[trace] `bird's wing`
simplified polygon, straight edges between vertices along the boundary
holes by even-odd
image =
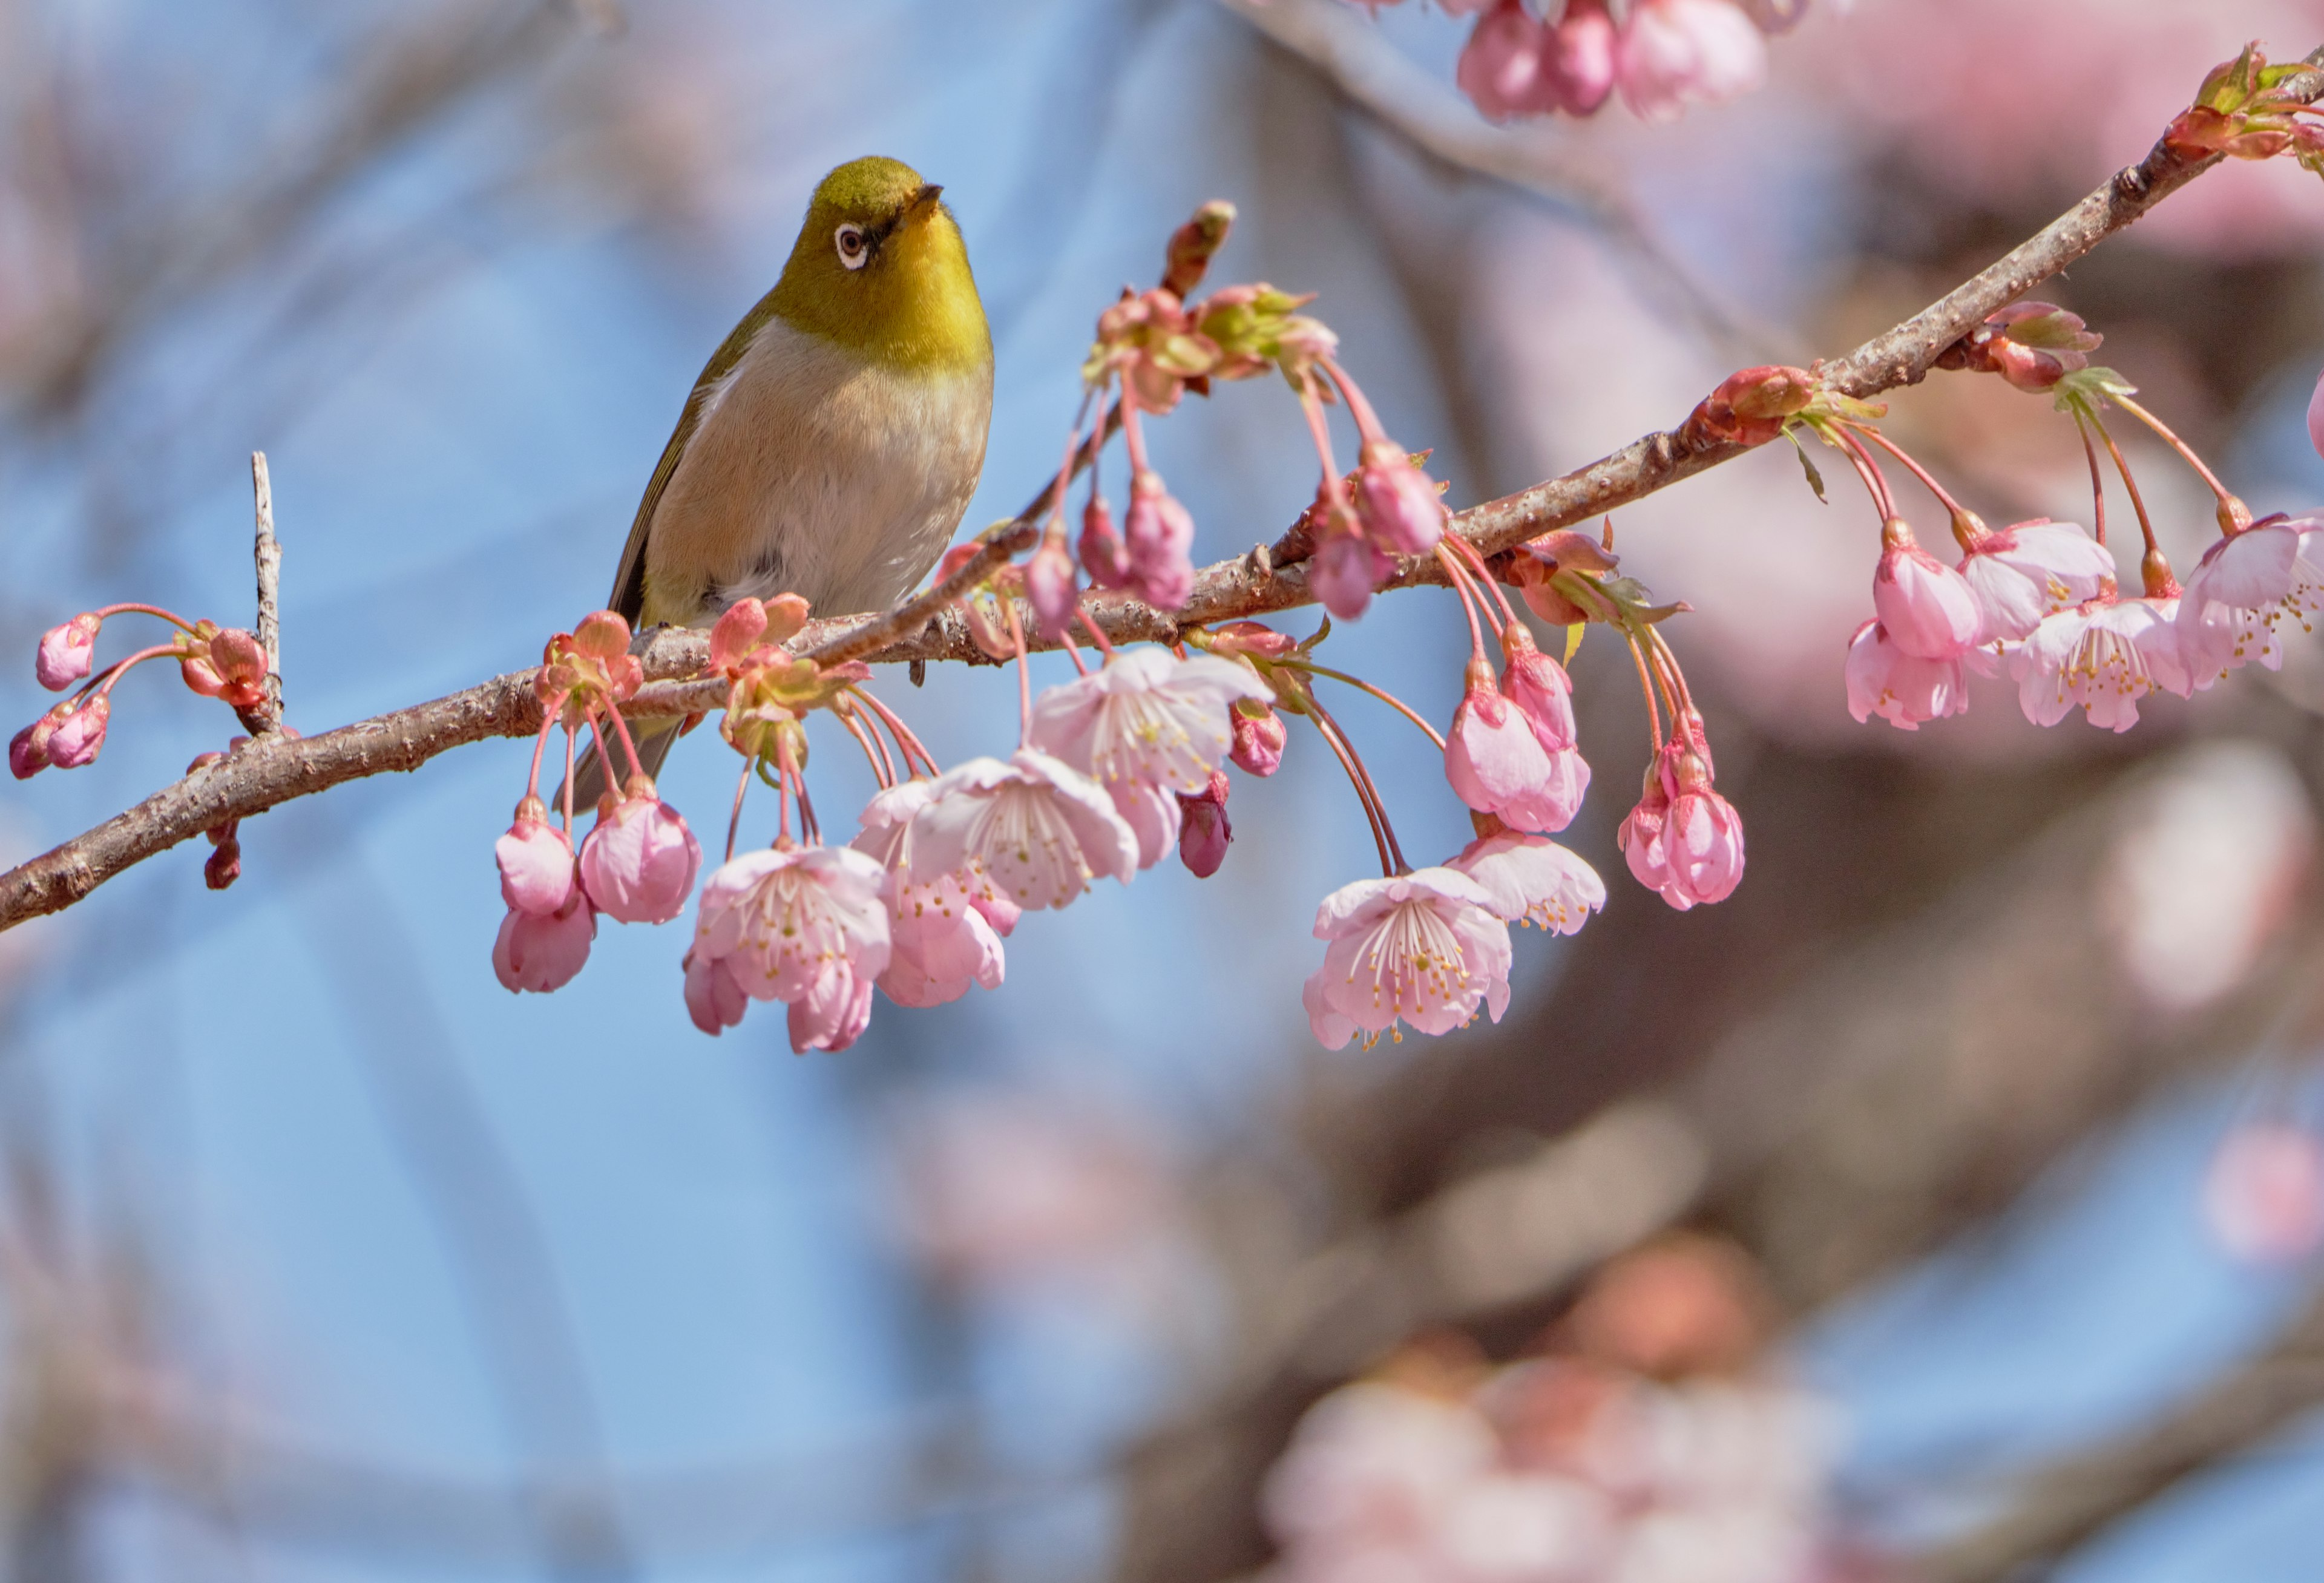
[[[731,375],[775,311],[772,290],[753,307],[715,351],[696,380],[641,499],[622,555],[608,606],[633,624],[641,617],[645,594],[646,549],[651,524],[661,499],[705,412],[724,381]]]

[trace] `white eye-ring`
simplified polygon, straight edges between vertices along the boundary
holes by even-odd
[[[850,223],[839,225],[835,235],[835,244],[840,260],[844,267],[852,271],[862,269],[868,261],[869,248],[863,233],[859,226]]]

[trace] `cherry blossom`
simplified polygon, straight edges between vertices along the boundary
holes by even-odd
[[[1527,715],[1501,694],[1489,671],[1472,665],[1466,692],[1446,738],[1446,776],[1454,791],[1473,810],[1495,815],[1517,830],[1551,833],[1564,829],[1577,812],[1588,786],[1589,768],[1577,751],[1545,750]]]
[[[1434,549],[1443,531],[1447,514],[1437,485],[1401,446],[1384,437],[1365,443],[1354,484],[1354,510],[1367,534],[1384,549],[1406,554],[1425,554]]]
[[[660,924],[674,918],[682,911],[702,862],[700,846],[681,816],[655,795],[650,781],[634,777],[627,792],[606,811],[584,842],[579,858],[580,877],[595,907],[621,922]]]
[[[108,727],[111,711],[110,697],[101,691],[58,720],[43,742],[45,761],[60,768],[77,768],[94,761],[101,750]]]
[[[2175,599],[2095,600],[2047,617],[2010,658],[2011,675],[2020,682],[2020,704],[2030,722],[2045,726],[2055,724],[2078,705],[2085,708],[2089,723],[2123,732],[2137,722],[2137,700],[2158,689],[2188,695],[2193,684],[2181,658],[2174,622],[2181,602]]]
[[[1395,561],[1373,544],[1350,521],[1343,526],[1329,522],[1320,537],[1311,564],[1311,584],[1320,601],[1335,618],[1351,621],[1364,614],[1376,589],[1395,570]]]
[[[1573,934],[1604,905],[1608,896],[1602,879],[1586,861],[1572,851],[1541,835],[1502,829],[1481,835],[1445,865],[1470,877],[1486,891],[1491,910],[1508,924],[1535,925],[1559,934]]]
[[[548,823],[548,811],[538,796],[529,795],[518,806],[511,829],[497,840],[494,850],[503,900],[512,910],[538,916],[555,914],[564,908],[575,884],[575,856],[564,832]]]
[[[1538,649],[1525,627],[1513,621],[1505,628],[1500,640],[1506,660],[1499,684],[1506,697],[1522,713],[1540,746],[1552,754],[1575,748],[1579,739],[1571,702],[1572,682],[1562,665]]]
[[[874,858],[852,847],[782,845],[742,854],[721,866],[703,884],[693,944],[686,960],[687,1005],[698,1026],[714,1034],[740,1017],[733,990],[758,1000],[781,1000],[790,1004],[789,1029],[794,1050],[845,1048],[866,1025],[872,986],[888,966],[891,953],[886,869]]]
[[[1135,782],[1194,795],[1201,792],[1233,742],[1232,707],[1239,702],[1271,703],[1273,692],[1247,664],[1200,653],[1181,659],[1164,648],[1148,646],[1120,653],[1090,675],[1045,691],[1034,706],[1030,745],[1103,783]]]
[[[1845,668],[1849,708],[1859,723],[1877,715],[1903,730],[1917,730],[1918,723],[1967,712],[1969,702],[1962,658],[1928,659],[1906,654],[1894,643],[1877,620],[1868,620],[1860,626],[1850,643]]]
[[[1159,862],[1180,842],[1182,796],[1170,789],[1147,781],[1118,779],[1102,783],[1116,811],[1133,832],[1138,844],[1138,868],[1144,870]]]
[[[12,775],[18,779],[27,779],[50,766],[48,744],[63,715],[57,711],[43,714],[14,735],[9,744],[9,763]],[[61,711],[67,707],[60,704],[57,710]]]
[[[1239,704],[1231,715],[1232,746],[1229,759],[1238,768],[1257,778],[1271,777],[1280,767],[1283,751],[1287,743],[1287,729],[1276,711],[1253,700]]]
[[[1945,566],[1919,547],[1906,523],[1893,518],[1883,527],[1884,549],[1874,579],[1874,602],[1878,619],[1891,640],[1906,655],[1927,659],[1956,659],[1978,641],[1984,618],[1975,590],[1961,573]]]
[[[224,629],[208,638],[206,645],[186,654],[180,660],[181,675],[187,686],[199,695],[217,697],[233,707],[249,709],[263,704],[268,696],[263,684],[270,669],[266,652],[251,632],[239,629]]]
[[[972,898],[968,876],[949,872],[918,883],[911,879],[911,821],[930,799],[932,783],[916,778],[879,793],[861,815],[861,832],[852,845],[881,863],[886,873],[891,951],[888,966],[877,978],[878,987],[898,1006],[927,1008],[960,999],[973,984],[990,989],[998,988],[1005,976],[1005,956],[999,932]]]
[[[913,819],[912,875],[917,883],[954,871],[969,874],[975,892],[998,894],[1028,909],[1064,907],[1084,892],[1093,878],[1111,877],[1126,882],[1136,874],[1139,854],[1138,837],[1101,786],[1048,752],[1025,747],[1006,761],[983,757],[966,761],[939,778],[930,788],[930,801]]]
[[[549,993],[573,980],[586,962],[595,928],[595,916],[586,895],[576,886],[559,908],[549,914],[537,914],[511,907],[503,921],[491,956],[498,980],[512,992]]]
[[[2110,552],[2073,524],[2034,519],[1981,535],[1969,545],[1958,568],[1975,594],[1981,617],[1975,642],[1981,647],[2028,638],[2044,617],[2098,597],[2116,578],[2116,568]]]
[[[2213,1159],[2202,1189],[2202,1209],[2212,1235],[2236,1257],[2256,1265],[2281,1265],[2305,1258],[2324,1244],[2324,1145],[2307,1128],[2282,1121],[2254,1121],[2240,1125],[2228,1134]]]
[[[1767,63],[1766,41],[1748,17],[1729,0],[1634,0],[1614,47],[1614,77],[1627,106],[1645,121],[1656,122],[1676,120],[1688,103],[1714,104],[1756,88],[1764,81]]]
[[[1183,823],[1177,846],[1183,864],[1198,879],[1210,879],[1222,864],[1233,836],[1226,808],[1230,782],[1222,771],[1214,771],[1204,792],[1199,796],[1177,797]]]
[[[1191,552],[1195,529],[1185,508],[1168,492],[1157,473],[1142,469],[1133,477],[1130,501],[1122,529],[1126,576],[1122,584],[1158,609],[1176,610],[1185,604],[1193,589],[1194,571]]]
[[[2320,376],[2307,410],[2307,427],[2312,447],[2320,456],[2324,456],[2324,376]]]
[[[2269,670],[2280,669],[2283,659],[2282,631],[2286,621],[2312,631],[2318,611],[2324,610],[2324,516],[2310,514],[2294,518],[2273,517],[2211,544],[2187,581],[2176,617],[2181,653],[2196,686],[2208,688],[2229,672],[2255,658]]]
[[[63,691],[88,676],[93,666],[94,644],[102,621],[94,612],[85,612],[46,631],[39,642],[34,672],[41,686],[51,691]]]
[[[1070,629],[1078,604],[1079,588],[1072,557],[1060,537],[1046,538],[1023,568],[1027,594],[1041,632],[1055,640]]]
[[[1745,866],[1745,842],[1739,815],[1713,787],[1708,761],[1687,746],[1675,741],[1665,748],[1648,772],[1644,795],[1621,826],[1619,838],[1634,877],[1679,911],[1725,899],[1739,883]]]
[[[1333,893],[1319,906],[1314,937],[1330,942],[1324,962],[1306,981],[1304,997],[1314,1035],[1328,1048],[1341,1048],[1360,1033],[1373,1038],[1406,1021],[1423,1034],[1441,1035],[1469,1023],[1482,1005],[1498,1022],[1508,1003],[1511,949],[1507,925],[1493,912],[1491,894],[1471,877],[1448,868],[1429,868],[1389,878],[1356,881]]]

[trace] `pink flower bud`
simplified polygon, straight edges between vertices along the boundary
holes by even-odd
[[[241,851],[237,838],[229,836],[218,842],[205,864],[204,876],[207,888],[213,890],[224,890],[235,883],[241,874]]]
[[[1094,585],[1104,588],[1120,588],[1129,586],[1131,575],[1125,545],[1113,520],[1110,504],[1102,495],[1093,494],[1084,507],[1078,554]]]
[[[1190,554],[1195,528],[1183,505],[1168,493],[1159,475],[1148,470],[1133,478],[1131,499],[1122,531],[1131,588],[1142,600],[1166,612],[1181,608],[1193,592],[1194,568]]]
[[[1061,535],[1046,537],[1026,566],[1024,575],[1028,596],[1042,634],[1053,640],[1070,631],[1079,603],[1080,590],[1074,563]]]
[[[1554,41],[1549,27],[1526,10],[1521,0],[1498,0],[1477,23],[1461,54],[1456,69],[1457,85],[1485,116],[1496,122],[1545,111],[1544,79],[1554,60]]]
[[[802,995],[788,1004],[788,1030],[794,1053],[804,1054],[810,1050],[842,1051],[851,1046],[869,1025],[874,977],[858,972],[850,960],[840,956],[823,964]]]
[[[574,885],[574,857],[565,832],[548,823],[548,812],[539,796],[528,796],[519,805],[511,829],[495,842],[495,853],[504,903],[512,909],[538,916],[552,915],[563,907]]]
[[[1524,627],[1512,623],[1501,638],[1506,661],[1500,685],[1507,697],[1524,715],[1543,749],[1553,753],[1573,749],[1579,737],[1571,702],[1572,684],[1562,665],[1538,649]]]
[[[1249,774],[1261,778],[1271,776],[1277,771],[1287,740],[1287,730],[1278,714],[1262,704],[1239,704],[1231,718],[1233,746],[1230,755],[1231,761]],[[1258,710],[1256,713],[1244,713],[1246,706]]]
[[[47,760],[60,768],[78,768],[94,760],[101,750],[109,722],[110,698],[101,693],[88,700],[57,723],[45,743]]]
[[[1433,550],[1443,532],[1446,515],[1436,483],[1394,443],[1376,441],[1365,445],[1355,486],[1355,506],[1359,520],[1374,542],[1384,548],[1407,554],[1425,554]]]
[[[654,796],[650,784],[633,778],[630,791],[601,817],[583,844],[578,870],[589,900],[595,908],[624,923],[664,923],[678,916],[691,892],[701,861],[700,846],[679,815]]]
[[[730,672],[738,667],[759,643],[769,624],[766,606],[759,598],[747,596],[731,604],[712,627],[708,665],[713,671]]]
[[[1226,807],[1230,783],[1222,771],[1213,771],[1209,787],[1200,796],[1179,796],[1182,816],[1178,847],[1183,864],[1199,879],[1213,877],[1222,864],[1233,835]]]
[[[699,949],[689,951],[684,959],[684,999],[692,1021],[700,1031],[716,1037],[726,1027],[741,1023],[749,999],[725,958]]]
[[[2204,1213],[2213,1235],[2236,1257],[2257,1265],[2282,1265],[2304,1259],[2324,1243],[2324,1146],[2306,1128],[2283,1121],[2251,1121],[2239,1125],[2222,1141],[2201,1190]]]
[[[504,916],[493,952],[493,963],[498,980],[511,991],[550,992],[571,981],[586,962],[595,931],[595,912],[577,887],[560,910],[545,917],[512,909]]]
[[[1726,899],[1740,882],[1746,861],[1740,815],[1711,787],[1708,767],[1692,751],[1673,751],[1677,795],[1672,798],[1659,834],[1663,898],[1678,910]]]
[[[1555,86],[1560,107],[1580,117],[1592,115],[1604,104],[1615,83],[1616,30],[1603,0],[1569,0],[1564,14],[1554,30],[1554,51],[1545,86]]]
[[[1213,630],[1210,649],[1213,653],[1231,658],[1253,654],[1270,658],[1277,658],[1291,652],[1297,647],[1296,640],[1288,635],[1254,621],[1238,620],[1222,625]]]
[[[101,623],[97,615],[85,612],[48,630],[40,640],[36,658],[36,676],[42,686],[51,691],[63,691],[88,676],[92,668],[95,640]]]
[[[1729,0],[1634,0],[1615,50],[1616,78],[1629,107],[1645,121],[1676,120],[1688,102],[1716,103],[1758,87],[1766,73],[1766,50],[1764,38],[1744,12]]]
[[[1634,878],[1646,888],[1660,892],[1668,881],[1668,867],[1664,842],[1671,803],[1659,759],[1648,770],[1641,799],[1619,826],[1618,841]]]
[[[2324,456],[2324,377],[2320,377],[2308,409],[2307,419],[2309,434],[2313,446],[2320,456]]]
[[[1499,692],[1489,671],[1472,664],[1466,693],[1447,734],[1445,762],[1447,779],[1464,803],[1478,812],[1497,815],[1515,830],[1553,833],[1566,827],[1578,810],[1588,783],[1588,768],[1577,752],[1546,750],[1536,737],[1526,716]]]
[[[1757,446],[1777,437],[1788,422],[1809,406],[1816,394],[1818,380],[1810,371],[1784,365],[1763,365],[1739,371],[1724,381],[1693,412],[1689,424],[1714,437],[1748,446]]]
[[[971,896],[969,905],[983,917],[997,934],[1005,939],[1010,935],[1021,916],[1022,910],[1018,904],[1005,896],[994,893]]]
[[[1361,534],[1351,529],[1327,533],[1319,544],[1312,559],[1311,586],[1331,614],[1343,621],[1356,620],[1366,612],[1375,589],[1396,569],[1393,560],[1375,548]]]
[[[50,766],[48,743],[59,722],[59,717],[50,713],[19,731],[12,739],[9,749],[9,761],[12,773],[18,779],[27,779]]]
[[[1907,524],[1893,518],[1883,529],[1884,551],[1876,572],[1874,599],[1878,619],[1892,641],[1906,655],[1927,659],[1957,659],[1976,643],[1984,617],[1974,588],[1960,572],[1944,565],[1919,548]]]

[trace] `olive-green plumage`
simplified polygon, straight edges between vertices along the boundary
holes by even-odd
[[[991,343],[959,228],[934,187],[898,161],[873,157],[839,166],[818,187],[779,281],[723,342],[697,379],[639,507],[614,584],[611,605],[637,625],[708,625],[736,598],[797,592],[825,616],[887,607],[918,584],[942,553],[976,488],[988,434],[992,377]],[[650,754],[656,766],[669,741],[665,734]]]

